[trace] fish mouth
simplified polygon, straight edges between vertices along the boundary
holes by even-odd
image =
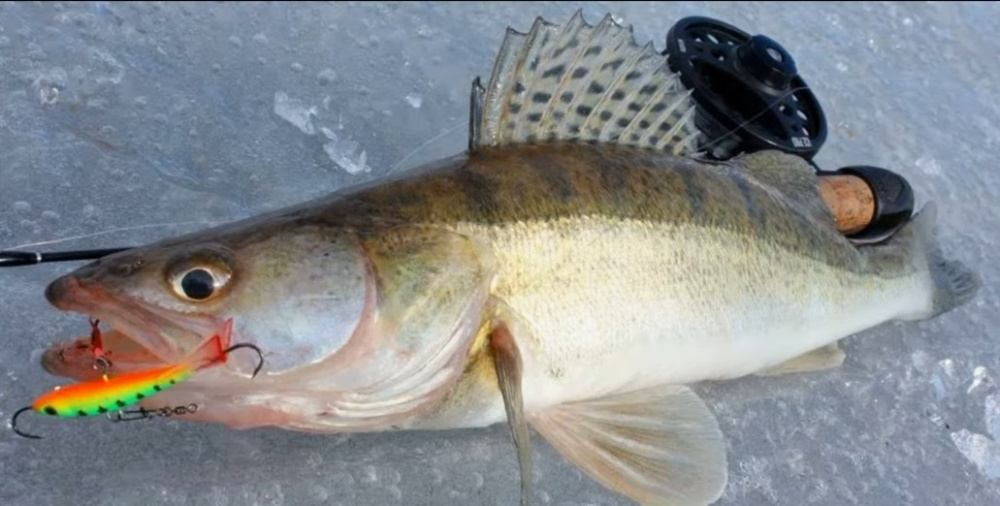
[[[86,314],[100,321],[103,352],[114,371],[126,372],[175,363],[218,331],[223,325],[222,318],[203,314],[190,314],[167,310],[136,300],[114,295],[93,284],[85,284],[71,274],[62,277],[50,284],[45,295],[55,307],[64,311]],[[41,360],[43,368],[51,374],[85,381],[99,376],[104,372],[98,365],[90,333],[83,337],[55,343],[44,352]]]

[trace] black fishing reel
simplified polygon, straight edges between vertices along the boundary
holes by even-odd
[[[799,156],[811,162],[826,140],[828,130],[825,115],[818,99],[800,75],[792,55],[777,42],[764,35],[751,35],[736,27],[712,18],[696,16],[681,19],[668,32],[664,54],[671,70],[677,73],[697,105],[695,123],[704,136],[698,148],[712,158],[723,161],[739,154],[772,149]],[[905,179],[896,173],[878,167],[861,166],[844,168],[834,172],[819,171],[821,175],[840,174],[857,176],[867,183],[875,197],[875,214],[868,227],[849,237],[857,242],[877,242],[888,237],[911,217],[914,204],[912,189]]]

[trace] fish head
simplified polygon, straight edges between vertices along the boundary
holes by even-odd
[[[363,317],[371,289],[366,263],[353,235],[342,229],[282,223],[250,224],[229,230],[215,230],[120,252],[97,260],[51,282],[44,294],[57,309],[90,315],[102,321],[104,350],[117,372],[175,363],[194,351],[232,319],[231,344],[254,343],[265,356],[264,375],[280,376],[303,370],[337,353],[351,338]],[[42,356],[43,368],[54,374],[83,380],[96,376],[89,335],[68,343],[57,343]],[[215,375],[247,378],[258,363],[256,354],[242,351],[233,353]]]
[[[231,344],[252,343],[260,349],[265,360],[259,375],[251,377],[260,359],[248,350],[237,350],[178,385],[144,401],[142,406],[187,405],[193,402],[208,408],[184,419],[214,420],[232,426],[281,426],[306,430],[353,427],[359,430],[388,426],[438,401],[460,372],[465,354],[478,330],[488,282],[471,246],[464,239],[389,235],[296,220],[274,220],[217,230],[116,253],[82,267],[53,281],[46,290],[47,299],[58,309],[95,316],[105,328],[102,346],[115,371],[136,370],[176,363],[195,351],[232,320]],[[56,344],[43,355],[43,368],[54,374],[82,380],[98,377],[88,335],[73,342]]]

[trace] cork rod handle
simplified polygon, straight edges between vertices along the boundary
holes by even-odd
[[[875,197],[869,185],[859,177],[850,175],[831,175],[818,177],[820,197],[830,209],[834,217],[838,230],[845,235],[850,235],[859,232],[869,225],[875,216]]]

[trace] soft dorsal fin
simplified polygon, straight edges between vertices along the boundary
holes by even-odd
[[[777,192],[804,214],[834,226],[834,219],[829,207],[824,204],[820,196],[817,175],[809,162],[800,157],[775,150],[764,150],[736,157],[730,161],[742,168],[749,177]]]
[[[655,51],[651,42],[641,47],[635,41],[631,27],[622,27],[608,15],[596,26],[588,25],[579,9],[567,24],[559,26],[538,18],[527,34],[509,28],[498,55],[488,85],[484,88],[477,77],[472,86],[469,149],[551,141],[601,142],[663,150],[676,155],[694,154],[700,133],[694,123],[695,106],[689,92],[666,64],[666,58]]]

